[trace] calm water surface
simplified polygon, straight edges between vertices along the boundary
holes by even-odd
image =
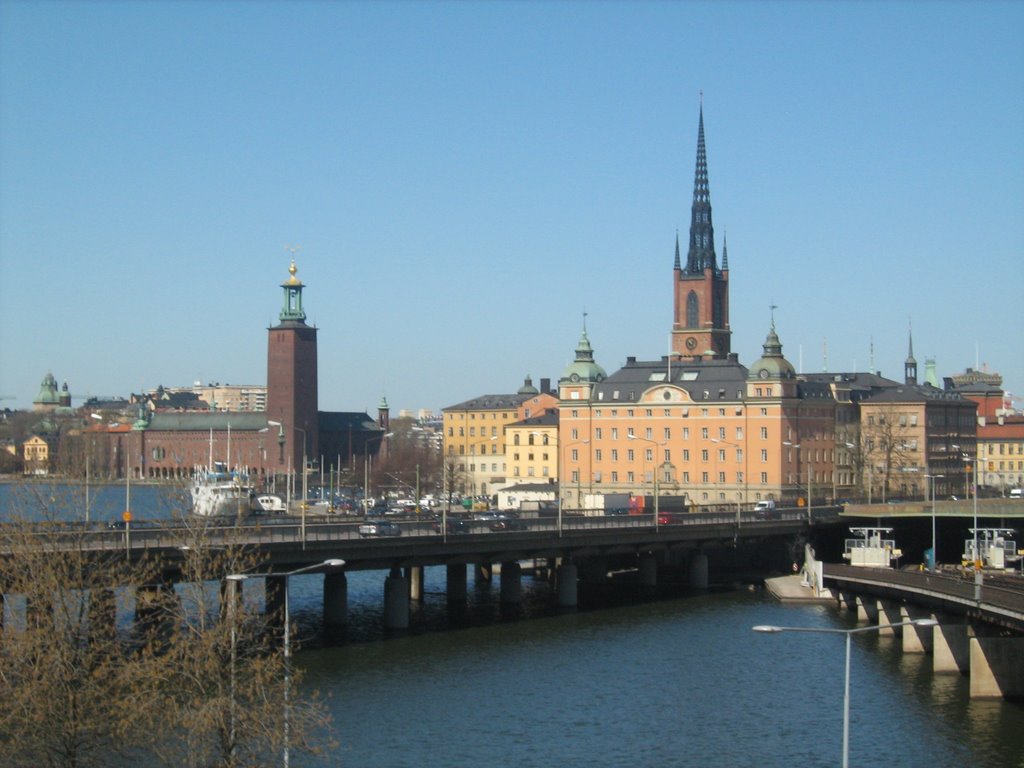
[[[486,765],[546,768],[559,766],[837,766],[841,758],[844,637],[812,634],[764,635],[750,631],[755,624],[846,627],[846,617],[827,607],[786,607],[757,592],[713,593],[620,607],[558,615],[546,609],[547,586],[526,580],[526,611],[541,615],[527,620],[501,618],[496,584],[471,593],[465,620],[477,626],[379,640],[382,573],[353,573],[349,580],[353,623],[345,646],[304,650],[297,660],[307,671],[307,684],[329,695],[341,748],[318,764],[373,768]],[[852,638],[850,765],[1024,767],[1024,707],[1010,703],[969,701],[967,677],[932,675],[929,657],[902,655],[896,641],[866,633]],[[306,633],[315,632],[319,581],[295,579],[291,591]],[[413,622],[444,624],[443,569],[428,569],[428,598]]]
[[[320,576],[293,576],[290,587],[293,614],[305,647],[295,661],[306,670],[306,685],[328,695],[340,749],[317,763],[293,754],[292,764],[365,768],[503,766],[547,768],[554,766],[682,766],[789,767],[838,766],[841,756],[844,637],[815,634],[762,635],[750,631],[755,624],[849,628],[849,617],[828,607],[784,606],[756,592],[715,592],[564,614],[552,608],[548,585],[524,577],[524,607],[511,616],[499,606],[497,578],[491,585],[470,585],[467,607],[454,616],[444,602],[444,568],[429,568],[426,574],[426,598],[412,610],[412,632],[392,637],[381,631],[384,572],[349,573],[350,626],[340,646],[327,646],[320,627]],[[932,675],[929,656],[902,655],[895,640],[867,633],[852,637],[850,766],[1024,768],[1024,706],[998,701],[970,701],[967,677]],[[63,519],[83,519],[84,491],[35,484],[29,490],[32,507]],[[133,487],[133,510],[142,518],[173,517],[175,488]],[[91,488],[91,520],[118,519],[124,504],[124,486]],[[0,516],[10,515],[24,487],[0,485]],[[262,583],[254,579],[246,589],[247,599],[261,600]]]

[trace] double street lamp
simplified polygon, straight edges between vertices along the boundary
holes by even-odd
[[[946,476],[942,474],[925,474],[924,477],[931,480],[932,540],[932,557],[931,570],[936,572],[938,563],[937,556],[936,519],[936,497],[935,480]]]
[[[264,574],[264,576],[284,577],[283,596],[283,660],[284,664],[283,711],[283,741],[282,764],[285,768],[289,768],[290,756],[290,728],[291,644],[290,617],[288,579],[292,576],[311,572],[319,569],[344,567],[346,561],[337,557],[286,572]],[[231,663],[230,676],[231,706],[229,731],[232,757],[235,752],[235,731],[236,641],[237,596],[233,591],[228,598],[232,600],[231,635]],[[250,578],[251,574],[230,574],[225,577],[228,581],[237,583]]]
[[[658,475],[659,465],[657,461],[656,449],[660,444],[653,440],[639,437],[631,432],[627,434],[627,438],[631,440],[638,440],[655,446],[655,454],[653,458],[652,472],[653,476],[654,510],[654,526],[656,532],[659,528],[659,479]]]
[[[849,700],[851,645],[851,635],[866,632],[877,632],[884,629],[907,626],[928,627],[934,627],[939,623],[934,619],[916,619],[896,623],[875,625],[848,629],[805,627],[789,627],[766,625],[759,625],[752,627],[753,631],[763,633],[804,632],[836,634],[845,634],[846,640],[843,714],[842,768],[848,768],[849,738]]]

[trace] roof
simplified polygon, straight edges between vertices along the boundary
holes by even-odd
[[[559,423],[558,410],[554,410],[546,411],[540,416],[526,418],[509,425],[507,427],[527,427],[531,426],[538,427],[557,427]]]
[[[330,412],[320,411],[318,415],[318,424],[321,432],[344,432],[350,429],[354,431],[383,431],[373,418],[364,412]]]
[[[267,414],[262,412],[169,412],[157,411],[151,415],[148,426],[148,430],[175,431],[197,431],[206,430],[225,431],[229,429],[236,431],[255,431],[266,428],[268,424]]]
[[[693,361],[672,360],[670,365],[667,356],[655,361],[638,361],[629,357],[625,366],[594,386],[594,400],[612,403],[622,402],[627,403],[639,401],[643,393],[652,387],[669,384],[686,390],[694,401],[718,400],[733,401],[744,399],[748,369],[734,359],[716,359]]]
[[[494,394],[484,395],[450,406],[442,408],[442,412],[453,411],[472,411],[517,409],[521,403],[533,397],[535,393],[527,394],[513,393],[515,394]]]
[[[975,402],[963,397],[957,390],[945,390],[934,387],[929,384],[917,385],[903,385],[877,390],[861,401],[868,404],[885,403],[901,403],[942,402],[974,408],[978,407]]]

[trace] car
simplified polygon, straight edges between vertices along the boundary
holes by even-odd
[[[519,531],[528,529],[526,522],[518,518],[498,512],[497,514],[490,518],[489,527],[490,531]]]
[[[359,525],[358,532],[361,537],[374,537],[397,536],[401,536],[401,529],[399,525],[391,521],[381,520],[369,520]]]
[[[446,521],[448,534],[459,534],[469,532],[470,527],[468,522],[461,518],[449,516]],[[442,533],[442,517],[435,514],[433,522],[433,529],[435,533]]]

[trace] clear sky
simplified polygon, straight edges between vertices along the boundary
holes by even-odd
[[[1024,397],[1024,3],[464,2],[4,2],[0,3],[0,393],[2,406],[29,408],[48,370],[82,399],[202,382],[265,384],[267,327],[276,324],[293,244],[309,322],[318,325],[320,408],[374,411],[384,395],[393,409],[435,409],[484,394],[514,392],[527,376],[556,380],[573,357],[584,317],[597,361],[611,373],[631,356],[654,360],[667,352],[672,318],[672,269],[676,231],[685,241],[692,198],[700,91],[703,101],[716,247],[728,238],[733,351],[748,365],[760,356],[773,305],[784,354],[803,372],[875,369],[901,380],[910,326],[920,375],[933,357],[940,377],[981,365],[1004,374],[1004,387]]]

